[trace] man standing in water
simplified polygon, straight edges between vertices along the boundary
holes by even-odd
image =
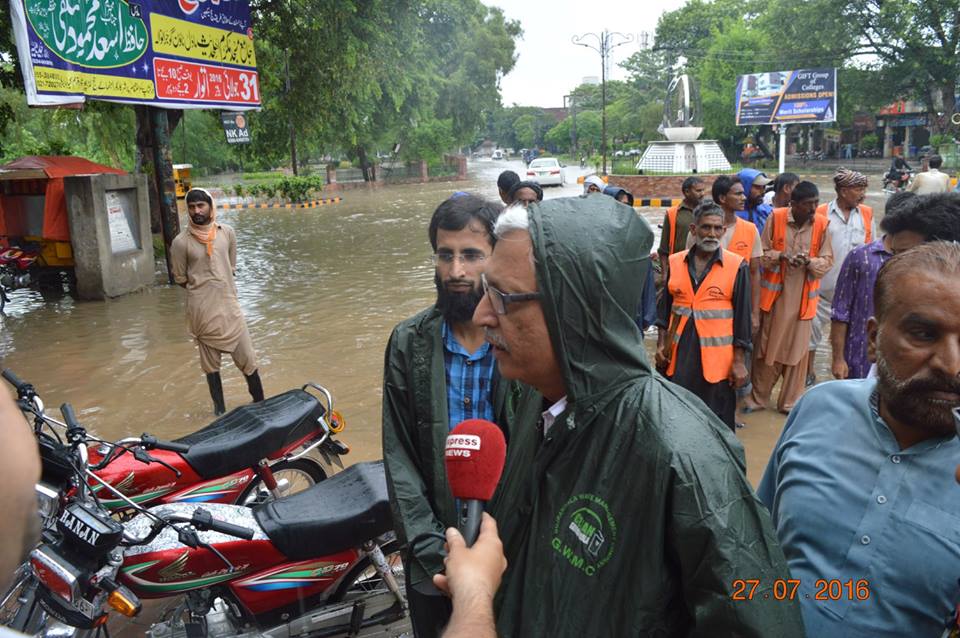
[[[220,373],[221,355],[228,352],[245,377],[253,402],[263,401],[264,394],[252,343],[237,296],[234,274],[236,266],[236,234],[230,226],[217,222],[212,196],[205,189],[193,188],[186,195],[189,225],[173,241],[171,247],[171,262],[176,283],[187,289],[187,317],[188,327],[198,346],[201,366],[206,376],[216,415],[222,415],[226,410]]]

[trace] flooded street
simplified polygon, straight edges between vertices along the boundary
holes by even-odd
[[[469,181],[395,186],[374,190],[346,191],[341,204],[312,209],[245,210],[220,212],[217,218],[235,227],[238,243],[237,286],[258,356],[266,394],[273,394],[314,381],[332,390],[335,405],[346,418],[347,428],[340,438],[351,446],[350,462],[380,458],[380,409],[383,350],[393,325],[432,303],[435,295],[427,225],[435,206],[455,190],[466,190],[497,200],[496,176],[507,167],[522,173],[522,162],[471,162]],[[101,436],[112,439],[148,432],[163,438],[175,438],[202,427],[212,419],[212,406],[194,345],[186,330],[184,315],[185,292],[178,287],[165,285],[107,302],[78,302],[66,295],[47,300],[35,291],[15,291],[0,324],[0,355],[3,365],[35,385],[52,413],[63,402],[72,402],[82,423]],[[784,417],[769,412],[746,416],[747,427],[737,433],[746,445],[750,479],[757,482],[781,427]],[[223,377],[228,410],[250,400],[241,374],[226,356]],[[579,168],[565,168],[566,186],[545,188],[545,198],[577,195]],[[664,210],[640,209],[656,230]],[[829,378],[827,349],[819,356],[819,379]],[[833,191],[821,182],[825,197]]]

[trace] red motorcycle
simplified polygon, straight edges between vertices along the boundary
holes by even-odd
[[[2,313],[5,305],[9,300],[7,293],[19,289],[29,287],[34,282],[30,270],[40,255],[37,250],[23,249],[16,247],[10,247],[0,251],[0,313]]]
[[[113,443],[96,441],[88,445],[87,456],[92,475],[89,484],[104,506],[122,515],[131,511],[131,503],[141,505],[168,503],[237,503],[250,506],[303,490],[334,473],[334,465],[342,469],[341,456],[350,452],[347,446],[332,437],[344,428],[343,418],[333,410],[331,394],[323,387],[310,383],[302,387],[269,398],[262,402],[238,407],[200,430],[172,442],[161,441],[147,434]],[[33,416],[36,433],[52,425],[67,428],[64,424],[44,414],[42,401],[31,384],[24,383],[8,369],[1,375],[16,388],[21,409]],[[318,394],[306,392],[309,387]]]
[[[305,491],[250,508],[239,505],[172,503],[144,509],[132,502],[128,504],[139,513],[124,523],[117,521],[88,489],[75,491],[30,557],[28,576],[17,598],[23,603],[11,626],[26,633],[74,636],[100,635],[110,609],[132,618],[141,611],[141,598],[184,597],[171,614],[147,630],[155,638],[195,638],[201,636],[320,636],[377,634],[398,636],[410,631],[401,583],[403,574],[399,548],[391,530],[392,524],[382,462],[357,464]],[[51,444],[61,468],[71,468],[76,486],[92,476],[84,466],[86,431],[78,425],[69,406],[63,407],[67,444]],[[45,469],[52,455],[44,454]]]

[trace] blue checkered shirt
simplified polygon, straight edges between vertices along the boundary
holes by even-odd
[[[468,353],[459,343],[445,320],[442,327],[448,411],[448,426],[451,430],[462,421],[469,419],[482,419],[493,420],[492,387],[495,361],[491,345],[486,342],[473,354]]]

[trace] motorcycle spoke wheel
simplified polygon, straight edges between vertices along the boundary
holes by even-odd
[[[325,479],[326,475],[317,465],[305,459],[299,459],[292,461],[283,461],[272,466],[272,472],[278,483],[286,482],[286,488],[283,493],[285,496],[300,492]],[[245,506],[251,507],[272,500],[272,494],[266,491],[259,477],[255,477],[248,488],[243,492],[237,502]]]
[[[332,599],[336,601],[346,601],[376,593],[383,593],[390,591],[383,579],[368,558],[364,557],[345,578]],[[404,567],[402,561],[402,553],[398,542],[392,541],[381,546],[387,563],[390,567],[398,584],[402,589],[404,582]]]

